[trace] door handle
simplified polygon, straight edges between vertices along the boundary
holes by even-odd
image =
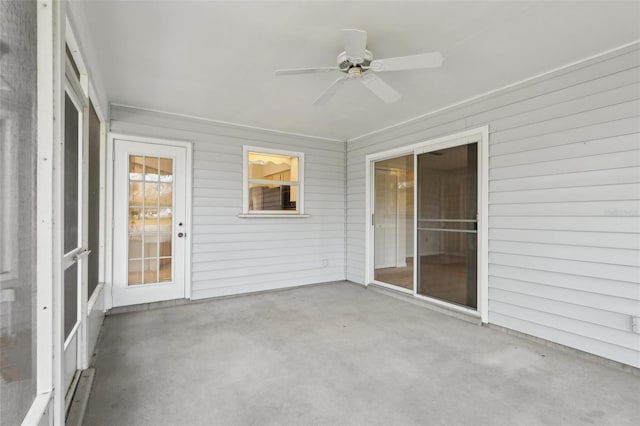
[[[72,260],[77,261],[83,258],[88,256],[91,252],[91,250],[87,249],[84,250],[74,256]]]
[[[187,236],[186,235],[186,233],[183,233],[181,232],[176,235],[180,238]]]

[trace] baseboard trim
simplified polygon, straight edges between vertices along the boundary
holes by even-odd
[[[144,311],[149,310],[166,308],[184,305],[194,302],[188,299],[175,299],[173,300],[163,301],[148,303],[138,304],[126,306],[114,307],[108,310],[105,314],[107,316],[123,314],[127,313]]]

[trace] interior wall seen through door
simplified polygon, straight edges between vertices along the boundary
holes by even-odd
[[[477,187],[477,143],[459,146],[418,155],[418,251],[420,260],[418,271],[418,293],[424,295],[472,308],[477,308],[477,206],[478,202]]]
[[[413,283],[414,221],[414,156],[412,154],[404,156],[376,162],[374,169],[374,280],[397,286],[409,290],[413,290]]]

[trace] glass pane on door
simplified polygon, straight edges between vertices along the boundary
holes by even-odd
[[[128,234],[128,285],[134,285],[167,282],[172,281],[173,271],[173,205],[174,201],[173,178],[173,159],[156,157],[129,155],[129,187],[128,210],[129,217]]]
[[[418,264],[418,293],[424,295],[472,308],[477,309],[477,172],[477,143],[474,143],[419,155],[417,176],[418,194],[418,252],[420,260]]]
[[[413,243],[414,225],[414,159],[413,154],[376,162],[374,168],[374,280],[398,286],[413,291],[413,257],[414,247]]]

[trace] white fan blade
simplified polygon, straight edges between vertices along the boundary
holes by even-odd
[[[366,73],[361,79],[364,85],[372,92],[387,104],[392,103],[400,99],[401,95],[382,80],[378,75]]]
[[[409,70],[414,69],[435,68],[440,67],[443,61],[443,57],[440,52],[422,53],[421,54],[390,58],[373,60],[368,68],[377,72],[388,71]]]
[[[313,103],[313,105],[323,105],[337,92],[347,79],[347,77],[340,77],[331,84]]]
[[[367,41],[367,33],[366,31],[351,29],[345,29],[343,32],[343,38],[345,51],[348,59],[354,64],[361,64],[364,60],[365,52]]]
[[[335,67],[325,67],[303,68],[298,68],[284,69],[276,70],[274,74],[277,76],[286,75],[304,74],[317,73],[321,73],[339,70],[339,68],[334,66]]]

